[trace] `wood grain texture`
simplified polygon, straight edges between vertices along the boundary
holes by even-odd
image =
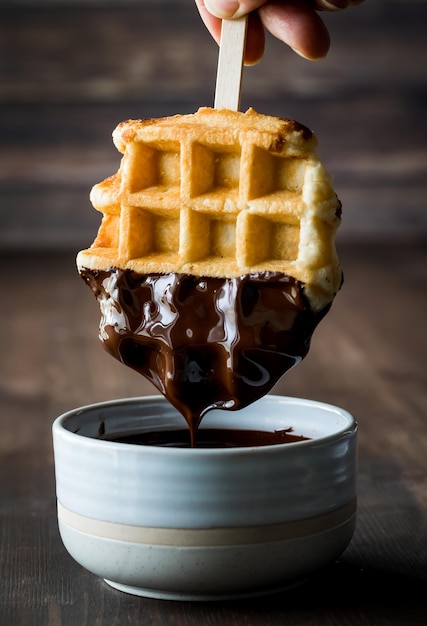
[[[425,586],[427,579],[427,384],[426,363],[427,247],[421,240],[403,244],[340,244],[340,254],[346,281],[331,310],[314,335],[310,354],[276,386],[276,393],[313,398],[346,407],[357,417],[360,426],[358,527],[352,544],[341,558],[300,587],[270,598],[230,603],[178,603],[136,598],[113,590],[72,561],[61,544],[56,523],[54,473],[50,429],[55,415],[79,405],[118,397],[152,394],[154,390],[147,381],[106,355],[97,338],[98,306],[75,270],[73,254],[3,255],[0,341],[2,356],[0,363],[0,563],[0,624],[18,626],[80,626],[107,625],[227,626],[340,625],[423,626],[427,621]]]

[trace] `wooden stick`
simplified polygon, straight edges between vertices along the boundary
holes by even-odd
[[[246,38],[247,24],[247,15],[243,17],[235,20],[223,20],[222,27],[219,53],[214,106],[216,109],[225,108],[238,111],[240,104],[240,96]]]

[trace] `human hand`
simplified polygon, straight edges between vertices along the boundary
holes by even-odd
[[[337,11],[360,4],[365,0],[195,0],[202,19],[215,40],[219,43],[220,39],[222,19],[238,18],[248,14],[248,27],[245,58],[245,64],[250,65],[257,63],[263,55],[265,42],[265,29],[289,46],[300,55],[311,60],[315,60],[325,57],[329,49],[330,41],[328,30],[318,14],[319,11]]]

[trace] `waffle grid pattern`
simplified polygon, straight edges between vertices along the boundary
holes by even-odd
[[[316,154],[314,137],[293,123],[249,112],[245,114],[202,109],[192,116],[178,116],[145,122],[124,122],[114,132],[115,145],[125,154],[118,173],[94,187],[90,196],[94,206],[104,214],[98,235],[91,248],[80,255],[93,258],[86,266],[93,267],[95,258],[103,265],[109,264],[142,272],[183,272],[209,276],[234,276],[251,271],[282,271],[308,283],[313,272],[335,263],[334,235],[337,227],[337,200],[327,175]]]

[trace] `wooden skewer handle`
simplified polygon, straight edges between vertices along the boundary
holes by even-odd
[[[214,106],[216,109],[225,108],[238,111],[240,106],[240,99],[247,26],[247,15],[243,17],[235,20],[223,20],[222,25],[217,74]]]

